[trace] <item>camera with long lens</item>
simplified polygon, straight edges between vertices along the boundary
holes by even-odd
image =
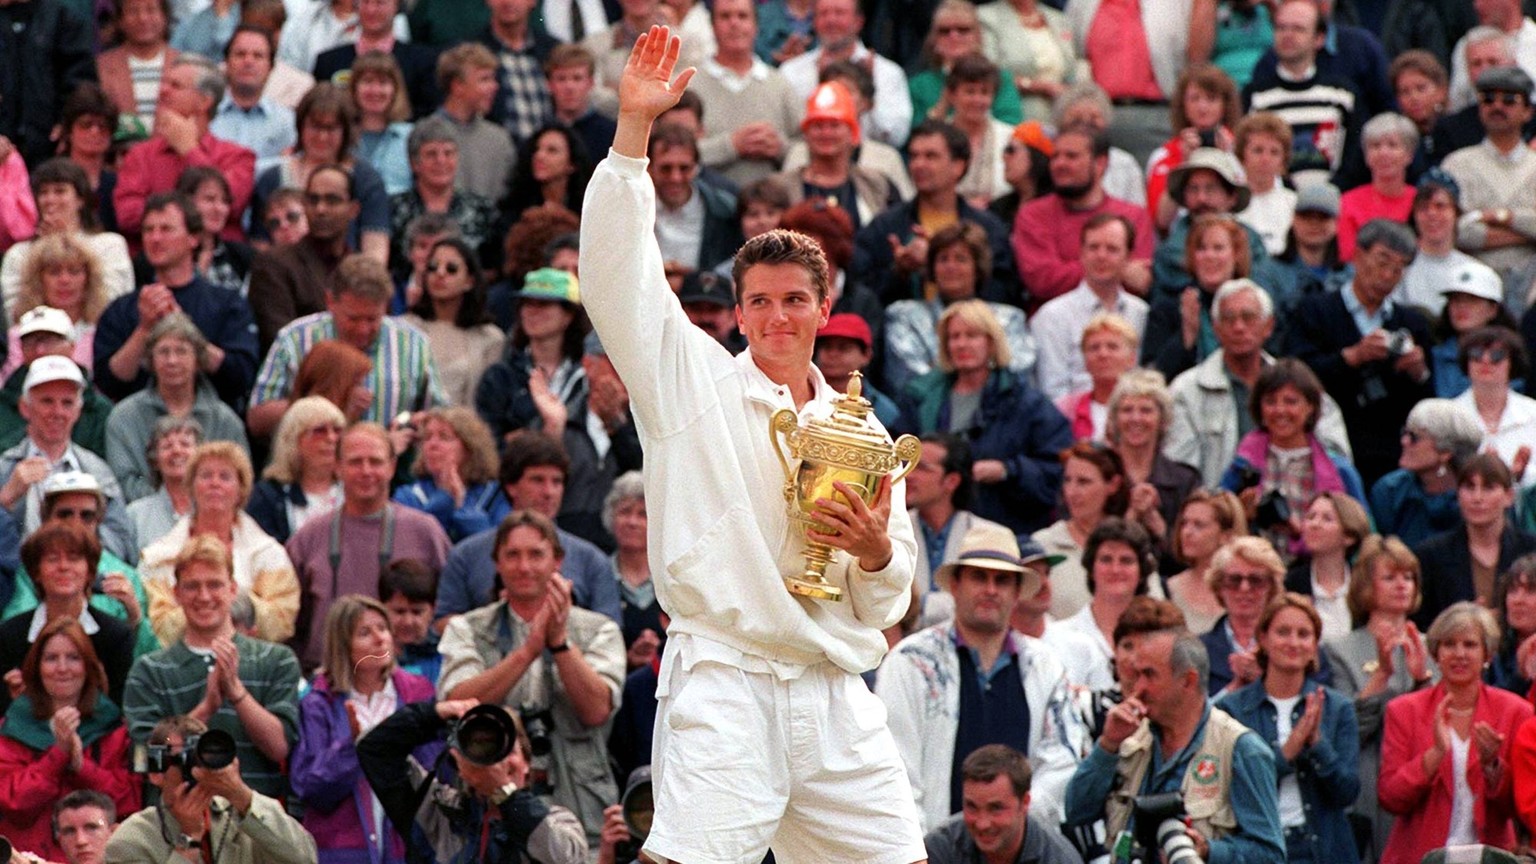
[[[531,755],[529,777],[529,787],[535,794],[548,795],[553,793],[554,785],[551,776],[551,755],[553,748],[552,737],[555,731],[554,719],[549,708],[540,708],[524,705],[518,711],[525,732],[529,739]]]
[[[1186,833],[1186,811],[1181,793],[1176,791],[1135,797],[1133,804],[1133,819],[1134,829],[1131,835],[1131,848],[1127,850],[1117,848],[1114,858],[1116,863],[1157,864],[1160,860],[1169,864],[1202,864],[1192,839]]]
[[[516,727],[503,708],[495,705],[484,704],[475,706],[467,711],[454,723],[450,736],[450,746],[470,762],[483,766],[493,765],[505,760],[517,743]]]
[[[629,776],[620,802],[625,824],[629,831],[630,839],[621,842],[615,846],[615,861],[621,864],[640,860],[639,853],[651,829],[654,813],[651,767],[645,764],[633,770]]]
[[[236,756],[236,743],[230,733],[217,729],[210,729],[198,735],[187,735],[183,747],[176,749],[168,744],[149,744],[146,749],[145,771],[149,773],[164,773],[172,767],[178,767],[184,779],[190,783],[196,783],[191,774],[194,767],[202,767],[209,770],[220,770],[232,764]]]

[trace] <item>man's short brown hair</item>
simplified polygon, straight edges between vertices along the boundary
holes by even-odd
[[[449,91],[451,83],[465,75],[472,68],[497,68],[498,64],[496,57],[488,48],[478,43],[464,43],[451,48],[439,56],[436,68],[436,78],[440,92],[445,94]]]
[[[810,273],[818,302],[825,301],[829,291],[829,270],[826,256],[819,242],[807,235],[782,229],[775,229],[748,240],[737,253],[732,273],[738,307],[740,303],[744,275],[753,267],[760,264],[793,264],[803,267]]]
[[[350,296],[376,303],[387,303],[393,295],[394,289],[392,280],[386,267],[369,255],[358,253],[350,255],[341,262],[332,277],[329,294],[333,298]]]
[[[585,47],[579,44],[560,44],[552,49],[548,57],[544,62],[543,67],[546,76],[559,69],[578,67],[585,68],[590,75],[595,75],[595,59],[592,53]]]
[[[1032,777],[1032,768],[1027,757],[1017,750],[1002,744],[990,744],[977,749],[964,759],[961,768],[963,782],[991,783],[999,775],[1007,776],[1015,796],[1021,798],[1029,794]]]

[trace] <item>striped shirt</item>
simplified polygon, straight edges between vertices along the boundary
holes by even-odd
[[[373,399],[362,419],[387,425],[400,411],[416,411],[449,404],[432,361],[429,344],[423,333],[405,321],[386,317],[377,336],[367,352],[372,362],[372,368],[366,380]],[[253,405],[290,397],[301,361],[318,342],[338,338],[331,312],[319,312],[296,319],[279,332],[258,373],[251,401]]]
[[[180,639],[168,647],[140,657],[131,668],[124,688],[123,711],[131,739],[137,744],[147,744],[152,728],[163,718],[189,713],[202,699],[206,691],[209,663],[206,656],[192,650]],[[296,656],[288,647],[235,634],[233,639],[239,655],[239,677],[252,698],[281,721],[290,748],[297,740],[299,719],[298,696],[300,669]],[[209,728],[225,730],[235,738],[242,779],[254,790],[274,798],[284,794],[287,787],[279,765],[260,752],[245,731],[233,706],[227,700],[208,720]]]

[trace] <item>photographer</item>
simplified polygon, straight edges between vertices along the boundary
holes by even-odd
[[[1418,401],[1435,395],[1426,349],[1432,342],[1429,322],[1420,311],[1394,301],[1392,294],[1418,250],[1414,236],[1408,227],[1381,218],[1365,223],[1357,236],[1354,278],[1338,290],[1308,295],[1289,318],[1285,354],[1296,357],[1314,370],[1328,392],[1340,405],[1356,463],[1367,484],[1396,469],[1402,448],[1399,434],[1411,409]]]
[[[1134,650],[1127,680],[1121,680],[1127,698],[1108,712],[1099,742],[1079,765],[1066,790],[1066,823],[1081,826],[1105,818],[1112,848],[1122,831],[1134,831],[1133,806],[1139,796],[1178,791],[1191,820],[1186,834],[1203,860],[1218,864],[1280,864],[1287,859],[1277,804],[1274,754],[1265,741],[1225,713],[1213,709],[1206,697],[1209,662],[1203,644],[1185,630],[1146,634]],[[1148,850],[1148,861],[1156,860],[1156,850]]]
[[[516,741],[505,757],[491,764],[478,764],[459,746],[466,737],[455,727],[449,750],[459,776],[457,783],[440,778],[437,768],[441,761],[426,767],[411,757],[414,750],[441,737],[449,721],[458,719],[478,703],[472,699],[406,705],[356,742],[358,762],[390,821],[413,840],[407,859],[414,862],[434,860],[446,864],[479,861],[580,864],[586,860],[587,848],[583,827],[571,810],[547,804],[527,786],[532,747],[521,723],[510,710],[504,715]],[[429,849],[418,846],[424,842],[432,844]]]
[[[251,789],[242,778],[237,757],[217,770],[201,764],[191,740],[208,732],[205,723],[183,714],[159,721],[150,733],[151,760],[149,782],[161,791],[161,803],[134,814],[121,823],[106,846],[107,864],[142,864],[146,862],[172,862],[234,864],[315,864],[317,856],[314,840],[278,801]]]

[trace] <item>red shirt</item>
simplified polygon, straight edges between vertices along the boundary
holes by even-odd
[[[1396,197],[1384,197],[1370,183],[1345,192],[1341,197],[1337,236],[1341,261],[1351,261],[1356,251],[1356,237],[1361,227],[1372,219],[1383,218],[1406,224],[1410,219],[1416,189],[1411,185],[1405,184],[1402,193]]]
[[[1156,80],[1141,14],[1140,0],[1102,0],[1090,26],[1085,45],[1085,54],[1091,65],[1094,79],[1112,100],[1127,99],[1162,101],[1165,97]]]
[[[1075,288],[1083,279],[1081,260],[1081,229],[1092,217],[1102,212],[1118,213],[1129,219],[1135,228],[1136,240],[1130,256],[1134,260],[1150,261],[1154,250],[1155,234],[1146,210],[1126,202],[1106,196],[1099,206],[1084,210],[1070,210],[1058,195],[1050,194],[1025,203],[1016,216],[1011,239],[1018,270],[1028,298],[1027,309],[1032,313],[1044,303]]]
[[[172,191],[184,168],[201,165],[214,167],[226,178],[232,193],[231,216],[221,236],[230,240],[243,240],[240,217],[249,205],[254,185],[255,155],[251,150],[205,133],[199,144],[184,156],[177,153],[161,135],[155,135],[130,149],[122,161],[113,198],[120,232],[136,240],[141,227],[145,203],[154,194]]]

